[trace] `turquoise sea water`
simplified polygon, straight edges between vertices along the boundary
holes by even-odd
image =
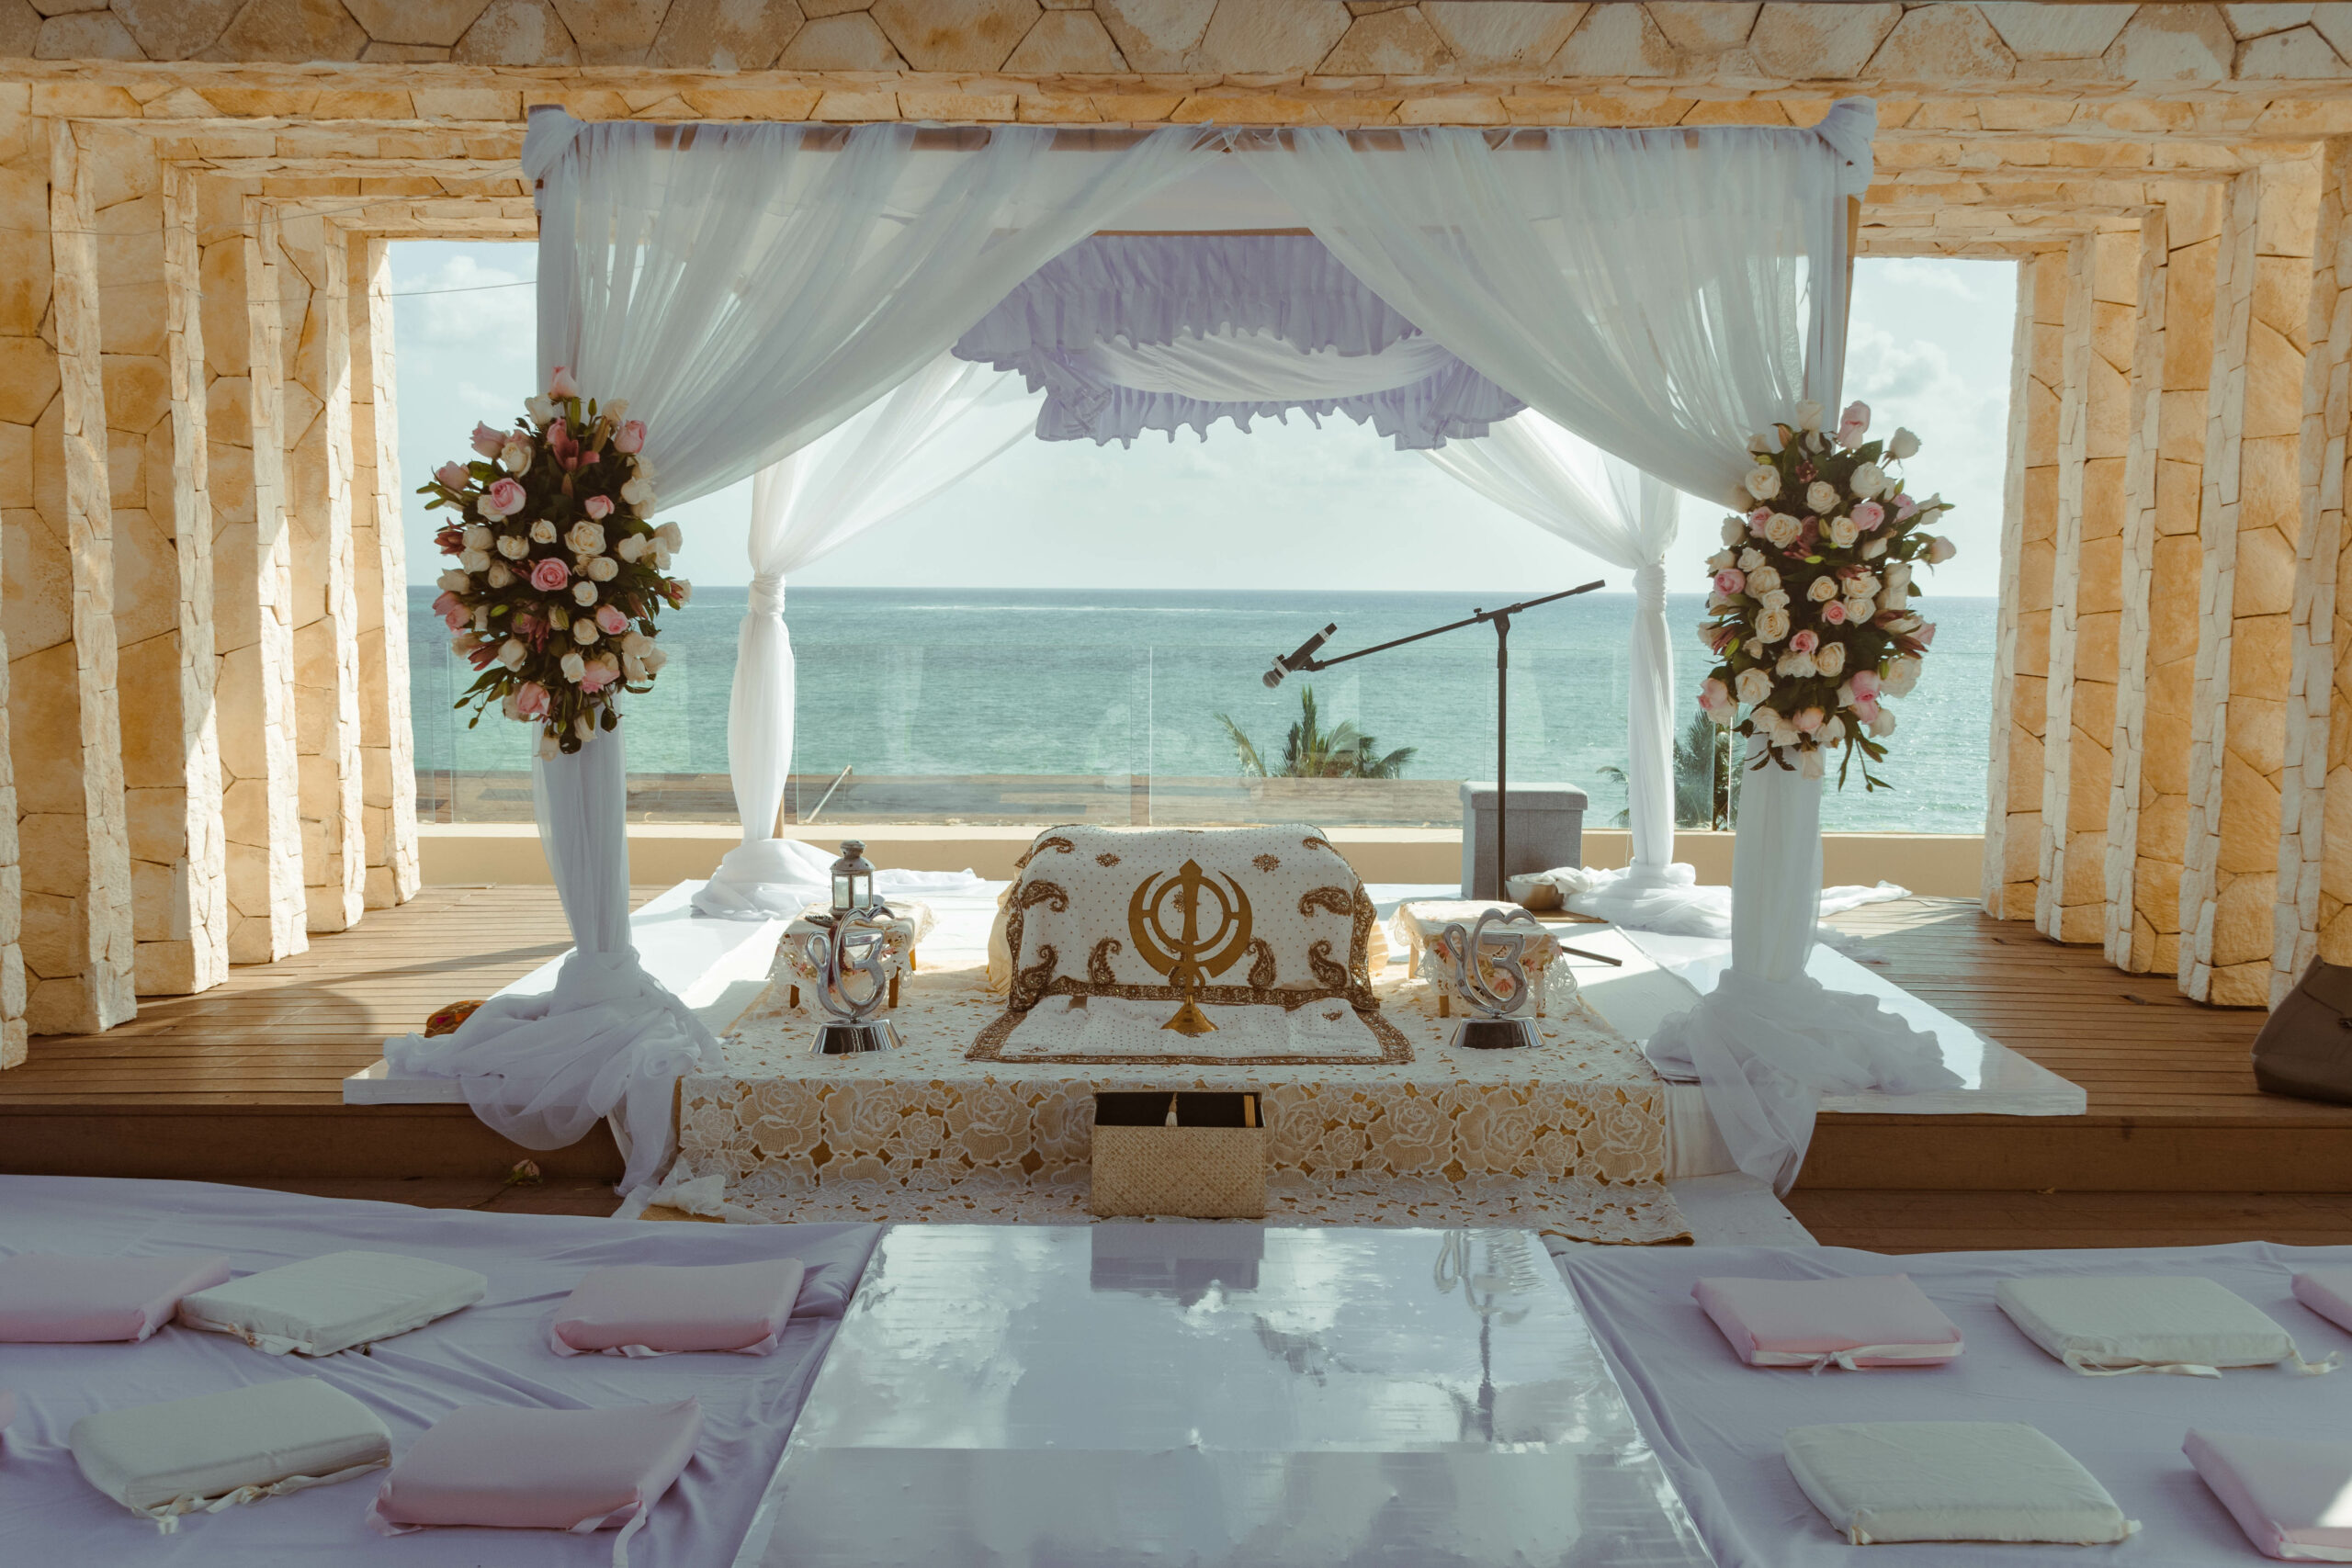
[[[854,764],[859,776],[985,773],[1222,776],[1238,771],[1218,713],[1229,714],[1265,752],[1275,752],[1297,711],[1296,685],[1311,680],[1326,725],[1351,718],[1385,750],[1416,748],[1407,776],[1424,780],[1493,776],[1495,636],[1476,626],[1267,690],[1259,680],[1270,661],[1331,620],[1340,626],[1324,652],[1347,651],[1545,591],[1536,584],[1504,595],[1275,592],[793,590],[787,610],[799,673],[795,772],[829,774]],[[1601,770],[1623,764],[1630,594],[1596,593],[1528,612],[1511,631],[1510,770],[1514,781],[1563,780],[1589,791],[1595,824],[1614,820],[1624,794]],[[1996,613],[1992,598],[1922,600],[1940,633],[1916,693],[1896,705],[1900,726],[1885,772],[1894,792],[1832,791],[1823,815],[1833,830],[1982,831]],[[628,741],[632,773],[725,773],[728,697],[746,589],[709,588],[662,622],[670,660],[651,694],[628,700]],[[449,704],[470,678],[428,607],[434,588],[410,590],[413,705],[420,770],[528,770],[529,735],[495,716],[469,732]],[[1706,664],[1694,635],[1703,599],[1695,593],[1669,600],[1678,691],[1693,694]]]

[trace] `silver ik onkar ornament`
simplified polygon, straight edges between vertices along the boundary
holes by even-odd
[[[1524,960],[1529,944],[1548,936],[1540,923],[1523,911],[1487,908],[1470,925],[1452,921],[1440,933],[1443,955],[1452,964],[1451,987],[1473,1012],[1458,1026],[1452,1043],[1457,1047],[1488,1049],[1532,1046],[1539,1042],[1533,1024],[1525,1017],[1513,1016],[1524,1007],[1532,985]]]
[[[814,999],[827,1019],[819,1028],[815,1051],[818,1055],[839,1055],[892,1049],[900,1043],[895,1027],[887,1018],[876,1019],[888,998],[893,962],[888,949],[888,908],[876,908],[832,919],[829,930],[812,933],[804,939],[803,953],[815,975]]]

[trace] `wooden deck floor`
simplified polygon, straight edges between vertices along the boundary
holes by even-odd
[[[2086,1089],[2090,1111],[2081,1118],[1825,1116],[1792,1208],[1826,1241],[1887,1250],[2243,1239],[2352,1242],[2352,1109],[2267,1097],[2255,1090],[2246,1055],[2261,1013],[2204,1008],[2178,997],[2166,977],[2120,975],[2094,949],[2056,947],[2022,924],[1988,921],[1967,901],[1921,899],[1857,910],[1834,922],[1858,940],[1851,953],[1899,985]],[[552,890],[543,886],[435,887],[279,964],[238,967],[226,985],[197,997],[149,999],[135,1022],[101,1035],[36,1037],[27,1065],[0,1075],[0,1168],[199,1175],[187,1167],[266,1144],[259,1164],[220,1167],[223,1177],[322,1192],[478,1206],[598,1205],[610,1146],[541,1157],[547,1189],[506,1189],[500,1179],[519,1151],[487,1134],[462,1107],[341,1108],[340,1079],[378,1057],[384,1036],[411,1029],[447,1001],[487,995],[564,951],[568,938]]]

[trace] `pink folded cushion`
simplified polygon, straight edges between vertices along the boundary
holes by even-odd
[[[43,1254],[19,1254],[0,1259],[0,1342],[76,1343],[143,1340],[173,1316],[183,1296],[226,1282],[232,1272],[227,1257],[99,1258]]]
[[[805,1270],[800,1261],[787,1259],[709,1267],[619,1266],[589,1269],[557,1312],[550,1328],[550,1346],[560,1356],[595,1352],[640,1356],[691,1351],[726,1351],[763,1355],[774,1348],[792,1313]]]
[[[2291,1286],[2293,1295],[2306,1306],[2348,1331],[2352,1331],[2352,1269],[2328,1269],[2299,1272],[2293,1276]]]
[[[1742,1278],[1702,1278],[1691,1293],[1743,1359],[1755,1366],[1822,1368],[1831,1363],[1847,1369],[1935,1364],[1956,1359],[1963,1349],[1960,1330],[1904,1275],[1791,1280]]]
[[[427,1526],[473,1526],[588,1530],[619,1525],[633,1532],[692,1458],[702,1423],[697,1401],[690,1397],[673,1404],[586,1410],[471,1406],[453,1410],[422,1436],[397,1461],[370,1509],[369,1522],[389,1534]]]
[[[2352,1561],[2352,1508],[2340,1501],[2352,1494],[2352,1444],[2190,1430],[2182,1449],[2204,1482],[2236,1520],[2254,1546],[2267,1556],[2289,1560]]]

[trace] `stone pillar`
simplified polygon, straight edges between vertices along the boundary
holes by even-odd
[[[406,625],[407,598],[401,516],[404,488],[399,472],[394,340],[388,242],[380,236],[354,235],[349,238],[349,274],[360,294],[351,313],[351,389],[353,438],[352,529],[358,668],[367,908],[384,908],[409,900],[421,886]]]
[[[2283,162],[2258,166],[2231,180],[2215,274],[2214,333],[2200,520],[2203,552],[2180,902],[2182,940],[2177,975],[2186,995],[2222,1005],[2267,1006],[2273,970],[2286,703],[2292,672],[2290,633],[2301,517],[2300,459],[2308,295],[2319,190],[2312,164]]]
[[[2301,516],[2290,627],[2292,668],[2286,714],[2279,863],[2271,994],[2274,1006],[2317,953],[2332,963],[2352,963],[2352,922],[2345,914],[2352,897],[2352,631],[2340,619],[2352,605],[2342,574],[2351,562],[2343,550],[2348,432],[2352,430],[2352,138],[2337,138],[2324,147],[2311,276],[2301,442]]]
[[[186,395],[190,367],[201,365],[194,215],[184,174],[171,180],[145,138],[102,137],[85,155],[107,161],[107,190],[121,198],[98,210],[104,375],[111,478],[115,582],[114,634],[119,647],[122,751],[132,886],[137,990],[142,994],[183,994],[219,984],[228,973],[225,889],[220,881],[219,754],[214,720],[210,519],[203,459],[205,412]]]
[[[209,458],[213,512],[218,687],[231,959],[239,963],[267,963],[305,950],[307,943],[294,728],[291,556],[284,503],[283,367],[276,217],[258,198],[208,180],[203,337],[208,358]]]
[[[2106,929],[2106,829],[2111,787],[2118,639],[2121,607],[2121,558],[2140,244],[2134,234],[2101,233],[2077,239],[2069,248],[2060,416],[2057,529],[2053,556],[2040,874],[2035,916],[2038,930],[2060,942],[2100,942]]]
[[[2012,379],[1983,880],[1983,907],[1996,919],[2029,919],[2035,912],[2041,853],[2050,617],[2056,530],[2058,434],[2068,253],[2052,249],[2020,261]]]
[[[113,547],[93,200],[83,176],[83,152],[68,123],[47,121],[51,355],[23,351],[5,395],[13,411],[41,400],[25,464],[33,469],[34,508],[10,516],[7,581],[12,747],[21,839],[23,902],[22,955],[29,984],[24,1014],[30,1032],[93,1032],[134,1017],[132,904],[117,701]]]
[[[56,605],[28,605],[17,581],[23,567],[38,555],[46,567],[56,559],[36,497],[35,434],[58,390],[54,353],[40,334],[49,310],[51,272],[49,234],[46,128],[29,117],[29,87],[0,85],[0,530],[6,541],[0,618],[0,1069],[22,1064],[27,1055],[27,978],[22,944],[24,886],[20,863],[19,807],[10,736],[10,648],[23,646],[28,608],[45,617],[60,613]]]
[[[2135,973],[2174,973],[2179,961],[2180,873],[2187,820],[2188,768],[2202,560],[2199,525],[2204,459],[2207,386],[2212,361],[2213,280],[2225,186],[2200,183],[2162,186],[2163,204],[2143,240],[2159,251],[2144,257],[2140,333],[2134,362],[2135,457],[2129,501],[2125,589],[2115,733],[2116,786],[2109,812],[2108,956],[2118,967]]]
[[[352,536],[352,372],[347,236],[321,218],[291,214],[278,223],[284,261],[278,269],[280,297],[294,343],[285,393],[286,481],[293,588],[293,649],[302,848],[310,931],[345,931],[362,915],[366,863],[361,805],[358,643]]]

